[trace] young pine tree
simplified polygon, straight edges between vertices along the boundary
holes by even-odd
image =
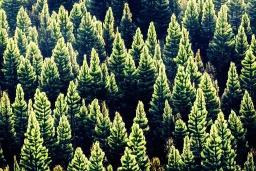
[[[241,25],[244,29],[245,33],[247,37],[247,40],[249,44],[251,43],[252,35],[252,30],[250,22],[250,19],[247,13],[246,13],[242,15],[241,24]]]
[[[186,123],[181,119],[177,119],[179,120],[176,120],[175,124],[175,128],[173,133],[174,137],[174,141],[175,147],[180,151],[178,152],[182,152],[184,141],[185,136],[187,136],[188,135]]]
[[[88,170],[103,171],[105,171],[105,169],[103,165],[103,161],[105,156],[105,154],[100,147],[99,142],[97,142],[93,144],[91,151],[91,155],[89,159],[88,166]]]
[[[184,141],[183,150],[181,156],[186,168],[188,169],[186,170],[195,170],[195,164],[194,155],[192,151],[191,150],[191,139],[190,141],[189,136],[187,136],[185,137],[183,143]]]
[[[135,66],[138,67],[141,53],[142,53],[142,51],[144,44],[143,36],[140,29],[141,28],[137,28],[137,29],[134,36],[133,37],[133,41],[132,43],[130,51],[129,49],[129,54],[132,56],[135,63]]]
[[[148,50],[150,56],[153,57],[155,53],[155,47],[157,43],[157,36],[154,24],[152,21],[149,26],[147,34],[147,38],[145,42],[146,46],[147,46]]]
[[[17,15],[16,23],[16,27],[20,29],[23,33],[25,33],[26,36],[28,36],[30,30],[29,29],[30,25],[31,27],[31,21],[28,14],[27,13],[24,7],[21,7]]]
[[[130,171],[128,170],[136,171],[140,171],[140,169],[138,165],[135,157],[132,153],[130,149],[127,147],[126,146],[124,153],[124,154],[121,159],[121,164],[123,165],[116,170],[121,171]]]
[[[172,112],[172,108],[170,106],[168,101],[166,99],[165,104],[164,111],[162,117],[162,136],[165,142],[166,142],[172,137],[175,126],[175,122],[173,113]]]
[[[134,119],[133,118],[133,123],[135,123],[139,125],[139,126],[143,131],[144,135],[146,135],[149,130],[148,120],[146,114],[144,107],[144,105],[142,101],[138,101],[138,104],[136,110],[136,115]]]
[[[253,156],[253,155],[250,151],[247,156],[247,159],[245,163],[244,164],[244,170],[249,171],[254,171],[255,169],[254,161]]]
[[[180,171],[184,170],[184,167],[185,165],[178,150],[172,145],[169,150],[168,157],[168,162],[166,166],[166,171]]]
[[[68,171],[75,171],[73,170],[79,171],[83,171],[87,170],[88,160],[87,158],[83,153],[82,149],[79,147],[77,147],[74,153],[74,157],[73,158],[69,164],[67,170]]]
[[[255,13],[256,7],[255,0],[248,0],[246,8],[247,14],[248,14],[251,21],[251,23],[255,23],[256,22],[256,18]],[[254,26],[252,26],[252,30],[254,34],[256,30],[256,27]]]
[[[103,37],[105,44],[105,48],[107,56],[110,56],[112,51],[112,45],[115,37],[114,28],[114,18],[113,14],[112,9],[113,8],[109,7],[106,13],[106,14],[103,25]]]

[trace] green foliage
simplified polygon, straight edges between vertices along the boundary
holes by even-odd
[[[6,164],[6,160],[3,154],[3,151],[1,145],[0,148],[0,161],[1,165],[0,163],[0,168],[4,169],[5,168],[7,163]]]
[[[144,109],[144,105],[142,101],[139,101],[136,109],[136,115],[134,119],[133,118],[133,123],[134,123],[138,124],[141,129],[142,129],[144,134],[146,135],[149,130],[148,120],[146,114],[145,110]]]
[[[247,37],[247,40],[249,44],[251,43],[252,35],[252,30],[249,17],[247,13],[246,13],[242,15],[241,24],[242,27],[243,25],[245,33]]]
[[[165,104],[164,111],[162,117],[162,136],[165,141],[166,141],[170,138],[171,138],[172,135],[175,127],[175,122],[174,117],[172,112],[172,108],[170,106],[168,101],[166,100],[165,99]]]
[[[65,115],[66,117],[68,113],[68,107],[67,102],[65,98],[64,94],[60,93],[57,98],[55,104],[55,109],[53,110],[54,118],[54,123],[55,127],[57,127],[59,123],[61,117]]]
[[[101,171],[105,171],[105,169],[103,165],[103,161],[105,154],[102,150],[99,145],[99,142],[97,142],[93,144],[91,151],[91,155],[89,159],[88,166],[88,170]]]
[[[6,12],[2,9],[0,9],[0,19],[1,17],[0,26],[1,29],[6,29],[4,30],[8,31],[9,27],[7,19]]]
[[[85,171],[87,170],[88,160],[87,158],[83,153],[82,149],[79,147],[77,147],[75,151],[74,156],[72,160],[69,164],[67,170],[68,171]]]
[[[25,34],[22,30],[17,27],[16,28],[14,36],[15,43],[17,44],[19,50],[21,55],[25,56],[26,54],[26,48],[28,44],[27,38]]]
[[[248,0],[246,8],[247,14],[249,15],[251,23],[255,23],[256,22],[256,18],[255,14],[256,8],[255,0]],[[256,27],[254,26],[252,26],[253,33],[255,33],[256,29]]]
[[[179,120],[176,120],[175,124],[175,128],[173,133],[174,137],[174,143],[176,148],[181,152],[183,147],[185,135],[186,136],[188,135],[186,123],[181,119],[177,119]]]
[[[183,151],[181,155],[181,156],[186,168],[188,169],[186,170],[194,170],[195,166],[193,165],[195,164],[193,152],[191,150],[191,139],[190,141],[189,136],[186,136],[184,139]]]
[[[169,150],[168,157],[168,162],[166,167],[167,169],[165,170],[170,171],[181,171],[183,170],[185,165],[178,150],[179,149],[177,149],[172,145]]]
[[[190,75],[190,77],[192,84],[197,87],[199,86],[197,85],[201,82],[200,81],[202,74],[203,73],[199,72],[197,63],[193,57],[191,55],[188,59],[187,64],[186,70]]]
[[[146,46],[147,46],[148,50],[150,56],[153,57],[155,53],[155,47],[157,43],[157,36],[154,24],[152,21],[149,26],[147,34],[147,38],[145,42]]]
[[[140,169],[138,165],[135,157],[132,153],[130,149],[127,147],[126,146],[124,153],[124,154],[121,159],[122,167],[120,167],[116,170],[121,171],[128,171],[132,170],[133,171],[140,171]]]
[[[80,23],[81,23],[82,15],[81,5],[78,3],[74,3],[74,4],[71,11],[70,12],[70,22],[74,23],[73,24],[73,30],[74,36],[76,39],[78,31]]]
[[[17,15],[16,29],[17,28],[19,28],[27,37],[28,35],[30,30],[29,29],[30,25],[31,27],[31,21],[26,11],[23,7],[21,7]]]
[[[253,156],[253,154],[252,153],[248,153],[247,158],[247,160],[244,164],[244,170],[249,171],[254,171],[255,169],[254,161]]]
[[[141,55],[144,44],[143,35],[142,36],[140,28],[137,28],[137,29],[134,36],[133,37],[133,41],[131,47],[130,51],[129,49],[129,54],[132,56],[135,63],[136,68],[139,64],[140,56]]]
[[[77,78],[79,71],[80,67],[77,62],[77,60],[78,52],[74,50],[72,45],[69,41],[67,44],[67,46],[69,53],[69,60],[71,64],[72,74],[73,78]]]
[[[109,7],[106,13],[106,14],[103,25],[103,36],[105,43],[105,48],[107,56],[111,56],[110,55],[112,51],[112,45],[115,37],[114,28],[114,18],[113,14],[112,9],[113,8]]]

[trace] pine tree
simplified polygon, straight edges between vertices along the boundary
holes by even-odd
[[[128,140],[128,136],[126,131],[125,124],[122,119],[122,118],[118,112],[116,112],[115,115],[115,117],[112,125],[110,129],[110,135],[108,138],[108,143],[110,150],[109,160],[112,164],[113,161],[115,161],[115,165],[113,165],[115,169],[115,167],[118,163],[118,159],[120,159],[123,153],[123,152]]]
[[[146,153],[146,141],[144,136],[143,131],[139,126],[139,125],[135,123],[135,124],[132,125],[131,132],[129,136],[129,140],[127,144],[130,150],[132,151],[131,154],[135,155],[135,158],[137,162],[140,169],[142,170],[149,171],[150,166],[149,165],[149,159]]]
[[[237,68],[238,66],[238,71],[240,71],[242,67],[241,65],[241,61],[243,60],[246,55],[246,53],[249,47],[249,45],[247,41],[247,37],[244,29],[243,26],[240,26],[238,30],[238,33],[235,40],[235,57],[234,61],[235,61]]]
[[[198,23],[199,21],[199,13],[197,5],[196,0],[189,0],[187,4],[187,8],[185,12],[185,17],[184,15],[183,21],[182,23],[184,27],[188,30],[190,37],[190,39],[194,49],[197,49],[198,45],[197,46],[198,42],[197,40],[200,35],[200,23]]]
[[[74,153],[74,156],[72,160],[69,164],[67,170],[68,171],[85,171],[87,170],[88,160],[87,158],[83,153],[82,149],[79,147],[77,147]]]
[[[40,22],[40,17],[39,15],[43,8],[43,6],[48,2],[45,0],[37,0],[36,3],[35,3],[30,7],[33,8],[29,10],[31,10],[31,15],[32,23],[36,26],[38,27]]]
[[[22,6],[19,10],[19,11],[17,15],[17,20],[16,27],[20,29],[23,33],[25,33],[26,36],[28,36],[29,32],[29,28],[31,25],[31,21],[26,11]]]
[[[205,97],[206,109],[208,113],[207,117],[207,121],[214,120],[217,118],[217,115],[220,111],[220,101],[218,96],[217,95],[217,91],[211,79],[209,74],[205,72],[202,77],[199,87],[202,89],[204,97]]]
[[[240,76],[241,84],[242,88],[247,90],[250,94],[252,96],[254,96],[254,93],[256,85],[256,71],[255,73],[256,67],[256,57],[253,55],[252,48],[249,48],[244,59],[243,59],[241,63],[242,63],[242,68]]]
[[[236,147],[236,151],[237,157],[236,155],[236,160],[238,164],[243,164],[246,159],[246,155],[248,148],[248,146],[246,140],[246,129],[244,129],[243,124],[240,119],[240,117],[236,115],[236,114],[232,109],[231,112],[229,116],[228,123],[229,128],[231,131],[231,132],[235,139]]]
[[[216,22],[216,26],[213,39],[212,40],[209,45],[208,57],[210,62],[215,66],[217,71],[218,81],[219,81],[221,90],[224,88],[224,85],[222,84],[226,78],[226,73],[228,69],[228,66],[231,60],[231,57],[234,52],[233,53],[235,44],[234,37],[231,26],[228,22],[227,19],[227,10],[228,10],[226,5],[223,5],[220,10],[218,14],[218,17]]]
[[[37,88],[36,91],[34,98],[34,103],[33,105],[35,114],[40,127],[40,132],[44,141],[44,146],[46,146],[49,151],[50,156],[51,156],[53,152],[54,140],[55,133],[54,128],[54,120],[52,116],[51,105],[51,104],[46,95],[44,92],[40,92],[39,88],[38,90]]]
[[[17,142],[20,148],[22,146],[24,138],[24,134],[26,130],[27,126],[28,115],[27,110],[27,104],[25,100],[24,99],[24,92],[22,88],[21,84],[18,84],[16,90],[16,95],[14,103],[12,105],[13,112],[14,118],[14,126],[16,133],[17,138]]]
[[[186,70],[190,75],[190,77],[192,84],[196,86],[197,88],[198,86],[199,82],[200,84],[200,78],[201,80],[202,73],[198,71],[198,67],[197,63],[193,57],[191,56],[188,58]]]
[[[146,135],[149,130],[148,120],[146,114],[145,110],[144,109],[144,105],[142,101],[138,101],[138,104],[136,110],[136,115],[133,120],[133,123],[135,123],[139,125],[139,126],[143,131],[144,135]]]
[[[10,97],[13,97],[14,95],[14,94],[10,92],[14,92],[18,81],[17,78],[17,69],[19,65],[19,60],[20,54],[17,45],[16,45],[14,40],[12,38],[8,40],[8,41],[6,49],[4,52],[3,58],[2,71],[4,75],[4,76],[2,84],[6,86],[10,93]]]
[[[157,36],[154,24],[152,21],[149,26],[147,34],[147,38],[145,42],[146,46],[147,46],[148,50],[150,56],[153,57],[155,53],[155,47],[157,43]]]
[[[168,101],[166,100],[165,99],[165,104],[164,111],[162,117],[162,136],[166,143],[167,141],[167,140],[171,138],[175,127],[175,122],[174,117],[172,112],[172,108],[170,106]]]
[[[68,164],[72,159],[73,155],[73,149],[71,141],[72,139],[70,125],[65,115],[62,115],[60,118],[59,124],[57,128],[57,139],[56,146],[57,148],[54,155],[56,155],[55,160],[56,160],[55,162],[59,164],[63,167],[66,168]]]
[[[256,21],[255,11],[256,9],[255,0],[248,0],[247,2],[246,11],[249,16],[251,23],[255,23]],[[255,33],[256,29],[255,25],[254,27],[253,25],[252,28],[253,33]]]
[[[10,104],[10,100],[7,93],[5,92],[3,92],[0,102],[0,115],[1,119],[0,124],[0,136],[1,144],[5,154],[7,155],[6,158],[9,162],[10,160],[10,158],[12,158],[16,148],[15,146],[16,144],[16,134],[14,126],[14,117],[12,109]]]
[[[252,138],[255,132],[256,114],[252,100],[252,99],[249,94],[247,90],[246,90],[244,94],[241,102],[240,109],[239,113],[240,113],[241,120],[244,126],[247,130],[247,139],[250,145],[253,141],[254,142]]]
[[[144,44],[143,36],[140,29],[141,28],[137,28],[137,29],[134,36],[133,37],[133,41],[132,43],[130,51],[129,49],[129,54],[132,56],[135,63],[135,66],[138,67],[141,53],[142,53],[142,51]]]
[[[79,71],[80,67],[77,62],[77,60],[78,52],[73,49],[72,43],[68,42],[67,45],[69,53],[69,60],[71,64],[71,66],[73,78],[77,78]]]
[[[34,69],[30,62],[27,58],[21,57],[20,59],[20,63],[17,70],[18,80],[19,83],[21,84],[24,91],[25,97],[27,99],[32,98],[35,92],[36,86],[36,82],[35,84],[36,78],[36,74]]]
[[[242,91],[240,86],[239,77],[237,73],[236,67],[234,63],[232,62],[231,61],[228,74],[228,78],[224,92],[221,99],[221,108],[224,114],[229,114],[231,111],[231,109],[237,111],[239,110],[239,108],[242,96]]]
[[[27,130],[25,134],[25,138],[24,143],[21,150],[21,154],[20,165],[23,169],[28,171],[41,170],[45,170],[50,171],[49,165],[50,161],[50,160],[48,156],[48,149],[44,146],[43,145],[44,139],[41,137],[39,124],[36,118],[36,116],[32,109],[29,114],[28,125]]]
[[[25,56],[26,54],[26,48],[28,45],[28,43],[27,38],[25,34],[22,30],[17,27],[16,28],[14,36],[15,43],[17,44],[20,54],[21,55]]]
[[[67,102],[65,98],[64,94],[60,93],[57,98],[55,102],[55,109],[53,110],[54,118],[54,123],[55,127],[57,127],[59,123],[61,117],[65,115],[66,117],[68,113],[68,107]]]
[[[180,66],[178,68],[177,74],[175,78],[173,90],[172,95],[172,101],[174,114],[180,113],[184,121],[187,121],[188,117],[188,114],[191,109],[193,101],[194,101],[195,97],[196,94],[195,89],[192,85],[190,80],[190,76],[185,70],[184,72],[184,67]]]
[[[73,24],[70,20],[68,12],[64,7],[65,6],[60,6],[58,13],[58,24],[60,28],[61,33],[66,43],[67,42],[72,42],[74,41],[73,28]]]
[[[39,86],[40,90],[46,93],[50,101],[54,101],[57,97],[60,91],[59,87],[60,83],[60,81],[58,69],[55,62],[54,62],[52,58],[46,58],[42,66],[42,69],[41,74],[39,78]]]
[[[194,164],[195,164],[193,152],[191,150],[191,139],[190,141],[189,136],[186,136],[184,139],[183,151],[181,155],[181,156],[186,168],[188,169],[186,170],[194,170],[195,168]]]
[[[244,164],[244,170],[249,171],[254,171],[255,169],[254,161],[253,156],[253,155],[250,151],[247,156],[247,160]]]
[[[197,90],[197,92],[196,99],[193,106],[191,111],[189,115],[188,125],[188,129],[190,134],[191,140],[191,149],[194,155],[195,163],[197,165],[195,166],[200,168],[201,162],[201,155],[200,155],[203,149],[203,147],[205,143],[206,133],[207,123],[206,118],[207,120],[207,113],[205,100],[203,92],[199,87]]]
[[[183,170],[185,165],[184,162],[183,162],[179,152],[176,148],[172,145],[169,150],[168,157],[168,162],[166,167],[167,169],[165,170],[170,171],[181,171]]]
[[[123,15],[120,23],[120,32],[122,36],[123,40],[124,38],[125,46],[128,48],[130,48],[132,43],[132,37],[134,34],[134,26],[132,20],[132,15],[130,11],[129,5],[130,4],[126,3],[124,5]]]
[[[187,136],[188,135],[186,123],[181,119],[177,119],[179,120],[176,120],[175,124],[175,128],[173,133],[174,137],[174,143],[176,148],[181,152],[182,152],[183,144],[184,144],[184,140],[185,136]]]
[[[107,90],[106,99],[108,100],[106,100],[110,110],[110,118],[113,118],[114,116],[114,112],[118,110],[119,110],[119,106],[116,105],[116,102],[117,104],[120,97],[120,91],[119,86],[118,88],[116,81],[115,76],[112,72],[108,78],[106,86]]]
[[[93,144],[91,151],[91,155],[89,159],[88,166],[88,170],[103,171],[105,171],[105,169],[103,165],[103,161],[105,154],[102,150],[99,145],[99,142],[97,142]]]
[[[70,20],[73,24],[74,29],[73,27],[74,36],[76,39],[78,31],[80,23],[81,23],[82,16],[81,5],[78,3],[74,3],[71,11],[70,12]]]
[[[206,141],[205,145],[201,154],[202,158],[203,158],[202,165],[203,168],[209,170],[216,170],[220,169],[221,165],[221,158],[222,154],[221,143],[221,138],[218,134],[218,131],[215,124],[214,123],[211,127],[210,134]]]
[[[115,37],[114,28],[114,18],[113,14],[112,9],[113,8],[109,7],[106,13],[106,14],[103,25],[103,38],[105,42],[105,48],[107,56],[110,56],[112,51],[112,45]]]
[[[243,25],[245,33],[247,37],[247,40],[249,44],[251,43],[252,35],[252,30],[250,22],[250,19],[247,13],[246,13],[242,15],[241,24],[242,27]]]
[[[71,63],[69,59],[69,52],[67,46],[66,46],[64,38],[60,38],[62,39],[59,39],[55,47],[52,52],[52,58],[56,64],[56,65],[58,69],[60,81],[60,89],[62,92],[66,91],[66,90],[68,86],[69,81],[72,80],[72,72]]]
[[[131,150],[127,147],[126,146],[124,153],[124,154],[121,159],[122,166],[117,169],[119,171],[140,171],[140,169],[137,163],[135,156],[133,155]]]
[[[127,54],[127,53],[123,39],[121,38],[121,34],[117,31],[113,44],[112,52],[110,57],[109,60],[109,68],[115,75],[116,80],[118,85],[120,85],[124,78],[124,73],[125,61]]]
[[[38,32],[36,27],[34,25],[33,27],[29,27],[29,33],[27,37],[27,39],[29,43],[33,42],[37,44],[38,44]]]
[[[9,27],[6,14],[5,10],[1,9],[0,10],[0,16],[1,20],[0,23],[0,27],[1,29],[5,29],[7,32],[9,29]]]
[[[2,66],[3,60],[3,55],[5,50],[7,46],[8,40],[8,34],[6,29],[0,28],[0,54],[2,57],[0,59],[0,63],[1,61],[0,66]]]

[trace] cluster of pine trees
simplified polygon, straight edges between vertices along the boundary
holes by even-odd
[[[71,171],[184,171],[212,170],[217,171],[256,171],[254,163],[256,143],[256,111],[254,107],[256,101],[256,0],[104,0],[15,0],[0,0],[0,166],[1,170],[28,171],[64,170]]]

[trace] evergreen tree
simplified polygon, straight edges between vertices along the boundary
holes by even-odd
[[[29,8],[33,8],[29,10],[31,10],[31,15],[32,23],[36,26],[38,27],[40,22],[40,17],[39,15],[43,8],[43,6],[48,2],[45,0],[37,0],[36,3],[35,3]]]
[[[176,71],[175,65],[173,59],[177,56],[179,49],[179,44],[181,36],[181,31],[180,26],[176,19],[176,16],[173,14],[171,17],[171,22],[170,20],[169,26],[167,31],[168,33],[165,40],[166,40],[166,42],[164,46],[163,55],[163,60],[166,66],[170,66],[166,68],[167,76],[168,77],[170,81],[174,80]]]
[[[72,72],[71,63],[69,59],[69,52],[67,46],[66,46],[64,38],[60,38],[62,39],[59,39],[55,47],[52,52],[52,58],[56,64],[56,65],[58,69],[60,81],[60,89],[62,92],[66,91],[69,82],[72,78]]]
[[[252,30],[250,22],[250,19],[247,13],[246,13],[242,15],[241,24],[241,26],[243,26],[245,33],[247,37],[247,40],[249,44],[251,43],[252,35]]]
[[[122,119],[122,118],[118,112],[116,112],[115,115],[115,117],[112,125],[110,129],[110,135],[108,138],[108,144],[110,149],[109,161],[112,162],[110,163],[115,162],[113,166],[115,168],[118,163],[118,159],[120,159],[123,153],[123,152],[128,140],[125,124]]]
[[[118,86],[117,85],[115,78],[115,76],[112,72],[108,78],[106,86],[107,90],[106,99],[108,100],[106,100],[110,110],[110,118],[113,118],[114,116],[114,112],[120,109],[117,108],[120,107],[116,105],[117,101],[118,100],[119,100],[120,95],[120,91]]]
[[[9,29],[9,25],[8,24],[6,12],[5,13],[4,9],[0,9],[0,19],[1,17],[0,26],[1,29],[5,29],[7,32]]]
[[[229,114],[231,111],[231,109],[237,111],[239,110],[239,108],[242,96],[242,91],[240,86],[239,77],[237,73],[235,64],[232,62],[231,61],[228,74],[228,78],[224,92],[221,99],[221,108],[224,114]]]
[[[95,142],[97,143],[94,143],[92,148],[91,151],[91,155],[89,159],[88,166],[88,170],[103,171],[105,171],[105,169],[103,165],[103,161],[105,154],[102,150],[99,145],[99,142]]]
[[[184,144],[184,140],[185,136],[187,136],[188,135],[186,123],[181,119],[177,119],[179,120],[176,120],[175,124],[175,128],[173,133],[174,137],[174,143],[176,148],[181,152],[182,152],[183,144]]]
[[[153,57],[155,53],[155,47],[157,43],[157,36],[154,24],[152,21],[149,26],[147,34],[147,38],[145,42],[146,46],[147,46],[148,50],[150,56]]]
[[[78,52],[73,49],[72,43],[68,42],[67,45],[69,53],[69,60],[71,64],[72,74],[73,78],[77,78],[79,71],[80,67],[77,62],[77,60]]]
[[[251,23],[255,23],[256,22],[256,18],[255,13],[256,7],[255,0],[248,0],[247,3],[246,9],[247,13],[249,16]],[[256,29],[256,27],[254,26],[252,26],[253,33],[255,33]]]
[[[23,32],[23,34],[24,32],[27,37],[29,33],[29,28],[31,25],[31,21],[25,9],[23,8],[25,7],[21,7],[19,10],[18,15],[17,13],[17,18],[16,27],[20,29]]]
[[[166,143],[168,139],[171,138],[172,135],[175,127],[175,123],[173,114],[172,113],[172,108],[170,106],[168,101],[166,100],[165,99],[165,104],[164,111],[162,117],[162,136]]]
[[[66,168],[68,164],[72,159],[73,153],[73,149],[71,141],[72,139],[70,125],[65,115],[62,115],[60,118],[59,124],[57,128],[57,139],[56,146],[57,148],[54,155],[56,155],[55,159],[57,163]]]
[[[223,5],[220,10],[218,14],[218,17],[216,22],[216,26],[213,39],[212,40],[209,45],[209,49],[208,54],[209,60],[216,68],[218,80],[219,81],[221,90],[225,88],[224,87],[223,83],[224,83],[226,79],[226,75],[229,63],[230,63],[232,54],[234,53],[234,46],[235,44],[234,37],[231,26],[228,22],[227,19],[227,10],[228,10],[226,5]]]
[[[70,20],[73,24],[74,29],[73,27],[74,36],[76,39],[78,31],[80,23],[81,23],[82,16],[81,5],[78,3],[74,3],[71,11],[70,12]]]
[[[187,135],[184,139],[183,151],[181,155],[181,156],[186,168],[188,169],[186,170],[194,170],[195,166],[193,165],[195,164],[193,152],[191,150],[191,141]]]
[[[20,162],[21,168],[28,171],[41,170],[50,171],[49,165],[50,161],[50,160],[48,156],[48,149],[44,146],[43,145],[44,139],[41,137],[39,124],[36,118],[36,116],[32,109],[29,114],[28,125],[27,130],[25,134],[25,138],[24,143],[21,150],[21,157]]]
[[[235,63],[238,68],[238,71],[240,71],[242,67],[241,65],[241,61],[243,60],[246,55],[246,53],[249,47],[249,45],[247,41],[247,37],[244,29],[243,26],[240,26],[238,30],[238,34],[236,35],[235,44],[235,60],[234,58]]]
[[[132,56],[135,63],[135,66],[138,67],[141,53],[142,53],[142,51],[144,44],[143,36],[140,29],[141,28],[137,28],[137,29],[134,36],[133,37],[133,41],[132,43],[130,51],[129,49],[129,54]]]
[[[112,9],[113,8],[109,7],[106,13],[106,14],[103,25],[103,38],[105,42],[105,48],[107,56],[110,56],[112,51],[112,45],[115,37],[114,28],[114,18],[113,14]]]
[[[238,164],[243,164],[246,159],[247,149],[248,151],[248,146],[246,140],[246,128],[245,130],[239,116],[237,116],[235,112],[232,109],[231,112],[229,116],[228,123],[229,129],[230,129],[233,136],[234,136],[236,145],[236,151],[237,157],[236,155],[236,160]]]
[[[36,27],[35,26],[33,27],[29,27],[29,33],[27,37],[27,39],[29,43],[33,42],[37,44],[38,44],[38,32]]]
[[[74,156],[72,160],[69,164],[67,170],[68,171],[85,171],[87,170],[88,160],[87,158],[83,153],[82,149],[79,147],[77,147],[74,153]]]
[[[184,67],[180,66],[178,68],[177,74],[175,78],[173,90],[172,95],[172,103],[174,108],[174,114],[180,113],[184,121],[187,121],[188,117],[188,114],[191,109],[196,94],[195,89],[192,85],[190,80],[190,76],[185,70],[184,72]]]
[[[199,87],[202,89],[204,97],[205,97],[206,109],[208,113],[207,117],[207,121],[214,120],[217,118],[217,115],[220,111],[220,101],[218,96],[217,95],[217,91],[211,79],[209,74],[205,72],[202,77]]]
[[[252,96],[254,96],[254,93],[256,85],[256,71],[255,73],[256,67],[256,58],[253,54],[252,48],[249,48],[244,59],[243,59],[241,63],[242,63],[242,68],[240,76],[241,84],[242,88],[247,90],[250,94]]]
[[[254,161],[253,156],[253,155],[250,151],[247,156],[247,160],[244,164],[244,170],[249,171],[254,171],[255,169]]]
[[[14,103],[12,105],[13,112],[14,118],[14,126],[16,133],[17,138],[17,142],[20,148],[22,146],[24,138],[24,134],[26,130],[27,126],[28,115],[27,110],[27,104],[25,100],[24,99],[24,92],[22,88],[21,84],[18,84],[16,90],[16,95]]]
[[[253,141],[254,143],[253,138],[252,138],[255,132],[256,114],[252,100],[252,99],[249,94],[247,90],[246,90],[244,94],[241,102],[240,109],[239,113],[240,113],[241,120],[244,126],[247,130],[247,137],[246,137],[250,145]]]
[[[176,148],[172,145],[169,150],[168,157],[168,162],[166,167],[167,169],[165,170],[170,171],[181,171],[183,170],[185,165],[184,162],[183,162],[179,152]]]
[[[146,114],[145,110],[144,109],[144,105],[142,101],[138,101],[138,104],[136,110],[136,115],[133,120],[133,123],[135,123],[139,125],[139,126],[143,131],[144,135],[146,135],[149,130],[148,120]]]
[[[0,57],[1,55],[0,61],[0,65],[2,68],[3,59],[3,55],[5,50],[7,46],[8,40],[8,34],[6,29],[0,28]]]
[[[21,57],[20,60],[21,60],[17,70],[18,80],[19,83],[21,84],[24,91],[25,97],[27,99],[32,98],[35,92],[36,86],[35,82],[36,80],[36,74],[33,67],[30,62],[27,58]]]
[[[55,62],[54,62],[52,58],[46,58],[42,66],[42,69],[41,74],[39,78],[39,86],[40,90],[46,93],[50,101],[54,101],[57,97],[60,91],[59,87],[60,83],[60,81],[58,69]]]
[[[16,28],[14,36],[15,43],[16,43],[20,52],[20,56],[21,55],[25,56],[26,54],[26,48],[28,45],[28,43],[27,38],[25,34],[22,30],[17,27]]]
[[[197,88],[198,86],[199,82],[200,84],[200,78],[201,80],[202,73],[198,71],[198,67],[197,63],[193,57],[191,56],[188,58],[186,70],[190,75],[190,77],[192,84],[196,86]]]
[[[131,150],[127,147],[126,146],[124,153],[124,154],[121,159],[122,166],[117,169],[119,171],[140,171],[140,169],[137,163],[135,156],[133,155]]]
[[[58,24],[60,28],[61,33],[66,43],[67,42],[73,42],[74,38],[73,31],[73,24],[70,20],[69,15],[67,10],[65,10],[64,6],[60,6],[58,13]]]
[[[59,122],[61,117],[65,115],[66,117],[68,113],[68,107],[67,102],[65,98],[64,94],[60,93],[57,98],[55,104],[55,109],[53,110],[54,118],[54,123],[55,127],[58,127]]]
[[[149,159],[146,153],[146,141],[144,136],[143,131],[139,126],[139,125],[135,123],[135,124],[132,125],[131,132],[129,136],[129,140],[127,144],[130,150],[132,151],[131,154],[135,155],[135,158],[137,162],[140,169],[142,170],[149,171],[150,166],[149,165]]]
[[[123,14],[120,24],[120,32],[127,48],[130,48],[133,40],[132,41],[132,37],[134,34],[134,26],[132,20],[132,15],[130,11],[130,9],[128,3],[125,3],[124,6]]]
[[[218,134],[218,129],[217,131],[216,125],[213,124],[211,127],[210,134],[206,141],[205,145],[201,154],[202,158],[203,158],[202,165],[203,168],[209,170],[217,170],[221,168],[221,159],[222,155],[221,142],[221,138]]]

